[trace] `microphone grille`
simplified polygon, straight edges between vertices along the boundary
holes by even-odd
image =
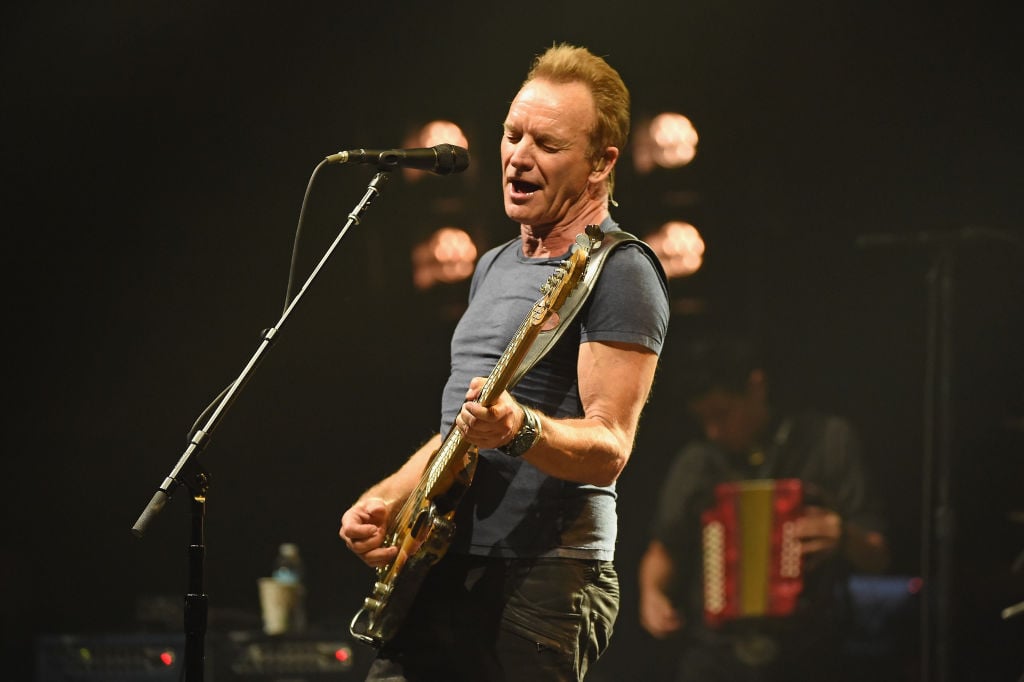
[[[434,147],[437,158],[436,172],[441,175],[445,175],[464,171],[468,167],[470,159],[468,149],[445,143]]]

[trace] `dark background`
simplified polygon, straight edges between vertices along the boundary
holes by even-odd
[[[497,150],[501,122],[533,56],[557,40],[586,45],[618,68],[632,91],[634,120],[672,109],[690,116],[701,136],[696,159],[686,168],[637,176],[628,150],[620,165],[616,218],[633,233],[648,234],[669,217],[692,221],[709,246],[703,271],[671,285],[676,305],[669,342],[633,460],[620,481],[622,609],[616,638],[595,679],[661,679],[671,648],[644,635],[637,624],[635,576],[657,487],[671,455],[689,432],[673,394],[673,350],[702,328],[725,321],[767,341],[783,395],[849,415],[860,427],[890,516],[895,575],[921,575],[922,495],[930,471],[923,408],[926,399],[928,274],[941,236],[954,256],[952,498],[957,516],[950,658],[958,679],[1016,679],[1021,670],[1021,622],[1000,622],[999,610],[1024,598],[1011,564],[1024,547],[1022,476],[1024,289],[1020,190],[1023,101],[1019,28],[995,3],[700,0],[676,3],[332,3],[71,2],[25,3],[2,10],[0,138],[8,295],[4,523],[2,553],[4,666],[19,680],[31,677],[33,639],[43,634],[180,630],[180,614],[153,616],[161,599],[178,608],[185,589],[189,504],[183,488],[139,541],[128,530],[183,451],[198,413],[237,375],[281,312],[297,215],[311,171],[326,154],[353,147],[400,147],[412,125],[438,117],[458,121],[467,132],[474,163],[459,177],[393,178],[299,306],[202,456],[211,478],[207,517],[207,582],[213,630],[258,627],[256,579],[267,573],[279,542],[297,541],[308,564],[311,620],[337,637],[370,586],[371,574],[346,552],[336,536],[339,516],[360,491],[396,467],[435,426],[449,337],[466,285],[417,292],[411,285],[409,250],[438,226],[460,223],[486,248],[517,234],[501,211]],[[335,235],[373,174],[367,167],[330,167],[317,175],[298,257],[303,279]],[[910,244],[862,248],[858,236],[889,234]]]

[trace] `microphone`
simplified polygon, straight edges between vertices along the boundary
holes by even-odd
[[[469,166],[469,152],[464,148],[448,144],[440,144],[433,147],[425,148],[381,150],[361,149],[343,151],[327,156],[325,160],[329,163],[360,163],[375,164],[381,170],[391,170],[400,167],[429,171],[441,175],[445,175],[463,171]]]

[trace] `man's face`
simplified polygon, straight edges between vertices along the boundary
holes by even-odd
[[[717,388],[690,403],[691,410],[699,419],[709,440],[731,453],[746,454],[759,443],[767,417],[766,407],[759,391],[749,386],[746,391],[739,393]]]
[[[505,121],[500,151],[504,178],[503,195],[506,213],[513,220],[521,224],[543,229],[572,222],[574,215],[587,204],[589,179],[594,168],[588,155],[591,132],[596,124],[596,114],[592,94],[583,83],[556,83],[538,78],[525,84],[512,103]]]

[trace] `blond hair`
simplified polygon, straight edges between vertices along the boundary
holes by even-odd
[[[595,163],[602,157],[606,148],[612,146],[623,152],[628,138],[630,123],[630,95],[620,75],[602,58],[595,55],[585,48],[562,43],[554,45],[536,57],[524,83],[537,79],[543,79],[558,83],[580,82],[588,87],[594,100],[597,122],[594,130],[590,131],[590,145],[589,156]],[[610,200],[614,184],[614,168],[607,181]]]

